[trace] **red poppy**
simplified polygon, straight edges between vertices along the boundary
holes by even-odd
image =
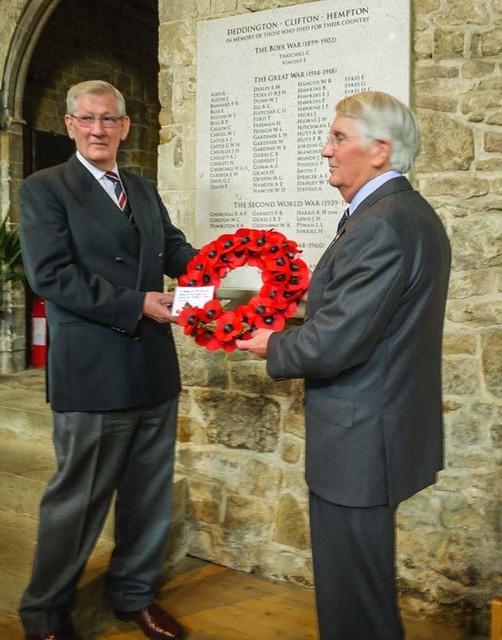
[[[233,234],[222,234],[214,243],[216,249],[220,254],[220,255],[235,249],[236,242]]]
[[[262,281],[267,284],[278,285],[285,289],[288,281],[288,274],[285,272],[280,272],[282,271],[277,272],[265,270],[262,273]]]
[[[189,262],[187,266],[187,272],[194,271],[199,271],[203,272],[211,268],[210,262],[205,255],[200,253],[200,252],[194,256]]]
[[[247,262],[248,258],[247,253],[243,250],[227,252],[224,256],[225,260],[222,261],[222,263],[227,270],[229,270],[243,266]]]
[[[287,318],[292,317],[295,313],[298,307],[298,303],[296,302],[291,302],[286,309],[282,311],[283,314],[285,318]]]
[[[219,339],[222,342],[229,342],[239,335],[242,329],[242,322],[240,316],[234,312],[230,311],[224,313],[216,320],[215,333],[215,337]]]
[[[258,295],[250,300],[249,305],[254,311],[256,315],[254,319],[254,326],[258,328],[263,327],[273,328],[270,326],[276,322],[276,318],[281,318],[283,313],[270,304],[268,299]],[[283,327],[285,323],[281,326]]]
[[[308,270],[304,270],[296,273],[291,271],[286,283],[287,290],[292,291],[302,291],[302,293],[307,290],[309,284],[310,278]]]
[[[309,269],[307,265],[303,260],[299,258],[294,258],[296,259],[291,260],[289,264],[290,271],[294,273],[302,274],[306,273],[309,274]]]
[[[285,328],[286,322],[285,317],[277,310],[270,308],[269,309],[271,312],[264,314],[258,314],[256,318],[255,325],[256,328],[265,328],[270,329],[276,331],[280,331]]]
[[[272,305],[268,304],[269,300],[261,296],[257,296],[250,301],[250,304],[257,314],[254,321],[254,326],[257,328],[266,328],[274,330],[282,330],[285,325],[285,319],[283,313]]]
[[[218,287],[220,284],[221,279],[218,273],[210,271],[206,272],[192,270],[178,278],[178,281],[181,286],[208,286],[212,285]]]
[[[256,314],[252,307],[248,304],[249,305],[243,305],[236,307],[235,312],[241,319],[242,323],[250,327],[253,327]]]
[[[184,327],[184,333],[187,335],[192,335],[196,330],[198,326],[200,319],[201,310],[199,308],[187,306],[183,309],[179,315],[177,320],[178,324]]]
[[[247,245],[248,251],[253,252],[261,252],[266,249],[267,241],[267,231],[256,231],[250,239],[250,241]]]
[[[213,299],[206,303],[203,308],[201,312],[201,320],[205,323],[209,323],[214,321],[221,315],[222,311],[221,304],[219,300]]]
[[[222,342],[221,344],[221,348],[227,352],[229,352],[233,351],[237,348],[234,340],[231,341],[227,342]]]
[[[252,229],[242,228],[235,233],[236,245],[240,249],[244,248],[248,249],[250,244],[254,243],[259,235],[260,235],[260,231]]]
[[[262,287],[260,291],[260,297],[265,298],[267,301],[268,305],[272,306],[277,309],[285,309],[289,306],[290,302],[285,295],[285,293],[282,286],[276,283],[265,283]]]
[[[264,264],[263,260],[261,256],[256,254],[256,255],[251,254],[248,258],[246,264],[251,267],[255,267],[261,270],[264,268]]]
[[[286,237],[282,233],[272,230],[267,233],[267,241],[265,249],[266,249],[265,254],[275,254],[279,252],[283,252],[283,248],[284,244],[288,242]]]
[[[292,260],[296,258],[301,251],[299,250],[298,245],[295,241],[287,240],[282,244],[282,249],[289,259]]]
[[[208,265],[214,265],[218,261],[220,257],[220,253],[217,249],[215,242],[211,242],[211,243],[202,248],[196,256],[191,260],[196,262],[197,256],[204,259]]]
[[[213,331],[205,327],[198,327],[195,333],[195,341],[199,346],[203,346],[212,352],[222,347],[221,341],[216,338]]]
[[[275,272],[280,271],[282,272],[290,270],[290,261],[281,250],[276,253],[274,254],[267,254],[263,259],[264,266],[266,270]]]

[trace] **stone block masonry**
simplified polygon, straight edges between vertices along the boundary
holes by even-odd
[[[409,612],[461,624],[479,633],[488,631],[490,597],[502,592],[500,530],[502,463],[501,323],[502,319],[502,191],[500,173],[502,166],[502,2],[485,0],[414,0],[412,29],[414,42],[411,103],[419,118],[422,134],[422,152],[411,179],[441,215],[453,245],[453,267],[444,343],[444,404],[446,427],[446,467],[437,484],[401,505],[399,512],[399,573],[402,603]],[[303,478],[304,435],[301,381],[272,383],[262,364],[239,354],[211,354],[193,345],[191,340],[178,336],[185,390],[183,395],[178,465],[189,481],[194,529],[191,552],[217,562],[301,584],[312,584],[307,518],[307,493]],[[195,176],[195,37],[197,21],[296,4],[278,0],[208,2],[203,0],[176,2],[160,0],[160,45],[161,157],[159,176],[164,198],[177,220],[193,230]]]

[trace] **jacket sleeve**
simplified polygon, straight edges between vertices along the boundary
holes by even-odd
[[[185,273],[187,263],[193,256],[197,254],[197,250],[189,243],[186,240],[185,234],[172,223],[166,208],[162,202],[156,189],[154,189],[157,202],[160,209],[164,231],[165,247],[164,273],[170,277],[175,278]]]
[[[20,192],[21,210],[20,235],[24,264],[27,278],[34,292],[38,295],[60,307],[91,321],[117,328],[134,335],[142,312],[144,292],[122,286],[116,286],[99,274],[89,272],[76,262],[64,204],[55,196],[48,180],[39,178],[23,182]]]
[[[406,281],[404,257],[398,236],[390,224],[380,218],[367,217],[349,233],[345,233],[332,249],[335,254],[328,280],[320,284],[324,287],[322,303],[312,316],[302,326],[272,334],[268,346],[267,371],[272,378],[331,378],[345,370],[365,362],[381,339],[398,304]]]

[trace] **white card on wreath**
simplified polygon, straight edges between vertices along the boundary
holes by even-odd
[[[183,309],[187,305],[194,307],[203,307],[206,303],[214,298],[214,285],[209,286],[189,287],[180,286],[176,287],[171,311],[173,315],[178,316]]]

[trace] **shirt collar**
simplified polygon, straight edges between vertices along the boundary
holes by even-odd
[[[360,204],[370,195],[385,183],[394,178],[402,176],[402,174],[395,170],[389,170],[373,178],[364,184],[356,193],[349,205],[349,215],[352,215]]]
[[[92,175],[99,181],[106,175],[106,171],[101,169],[97,167],[86,159],[78,150],[76,154],[77,159],[81,162]],[[112,170],[119,176],[118,169],[116,162]]]

